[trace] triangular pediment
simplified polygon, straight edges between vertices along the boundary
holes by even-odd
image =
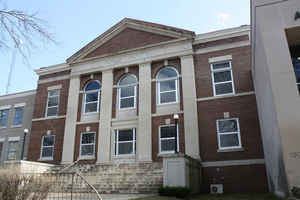
[[[68,63],[76,62],[92,58],[95,58],[120,52],[156,44],[185,37],[190,38],[194,36],[194,32],[189,31],[172,27],[136,20],[126,18],[120,22],[98,37],[80,50],[69,58],[67,60]]]

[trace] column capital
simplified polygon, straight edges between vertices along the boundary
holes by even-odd
[[[193,54],[191,54],[193,53],[181,56],[180,57],[181,60],[188,59],[193,59]]]

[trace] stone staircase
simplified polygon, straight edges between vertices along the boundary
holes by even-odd
[[[91,185],[93,185],[101,194],[120,193],[126,194],[133,193],[157,193],[159,187],[161,187],[163,183],[163,166],[162,162],[154,162],[150,163],[131,163],[109,164],[103,164],[99,165],[95,164],[76,164],[71,167],[64,170],[65,173],[77,171],[85,177]],[[52,167],[51,172],[57,172],[61,170],[66,167],[61,165]]]

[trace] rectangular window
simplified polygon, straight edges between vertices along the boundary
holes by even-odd
[[[158,83],[158,90],[159,96],[158,94],[159,100],[158,98],[159,104],[175,103],[178,102],[178,80],[176,79],[172,79],[174,80],[160,81]]]
[[[136,86],[130,86],[126,87],[120,87],[119,90],[119,109],[135,108],[136,101],[135,103],[136,96]]]
[[[135,154],[136,150],[136,133],[135,128],[131,129],[121,130],[116,130],[115,141],[115,154],[118,155],[131,155]]]
[[[8,149],[7,160],[16,160],[17,158],[18,149],[19,145],[19,141],[9,141],[8,145]]]
[[[48,92],[48,99],[47,104],[46,117],[57,116],[59,107],[59,102],[60,90],[51,90],[49,91]]]
[[[219,145],[219,149],[224,149],[241,148],[241,141],[240,134],[239,123],[237,118],[232,118],[234,119],[227,119],[217,120],[217,132]]]
[[[13,125],[18,126],[18,125],[22,125],[23,118],[24,108],[22,107],[18,107],[16,108],[15,109],[14,117],[13,124]]]
[[[42,139],[41,152],[40,156],[41,160],[53,160],[54,147],[55,137],[54,135],[51,135],[47,136],[43,136]]]
[[[162,153],[175,153],[175,138],[177,132],[177,149],[179,152],[179,144],[178,129],[178,125],[177,127],[174,125],[168,125],[164,126],[160,126],[159,129],[159,152]]]
[[[94,133],[81,133],[80,151],[80,157],[89,157],[94,158],[95,156],[95,146],[96,134]]]
[[[4,110],[0,110],[0,127],[6,127],[7,125],[9,113],[9,109],[2,109]]]
[[[234,94],[234,87],[232,71],[231,61],[226,61],[226,62],[211,64],[212,77],[214,96],[216,96],[230,94]]]

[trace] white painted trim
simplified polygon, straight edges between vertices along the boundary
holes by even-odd
[[[26,105],[25,101],[24,103],[22,103],[14,104],[14,108],[23,107],[27,106]]]
[[[59,116],[55,116],[49,117],[39,118],[35,118],[31,120],[33,121],[39,121],[44,120],[57,119],[66,118],[66,115],[63,115]]]
[[[62,75],[64,76],[59,76],[45,79],[39,80],[38,79],[38,84],[48,83],[56,81],[65,80],[70,79],[70,75]],[[50,72],[49,73],[50,75]]]
[[[117,85],[118,90],[117,94],[118,100],[118,111],[128,110],[135,109],[136,109],[136,104],[137,90],[137,77],[133,74],[126,74],[126,75],[121,77]],[[121,97],[121,88],[125,88],[128,87],[134,87],[134,94],[133,96]],[[120,81],[124,78],[128,76],[133,76],[135,78],[136,82],[136,83],[132,84],[129,84],[120,86]],[[121,108],[121,101],[122,99],[126,99],[128,98],[132,98],[134,99],[133,106],[134,107],[131,107]]]
[[[263,159],[251,159],[247,160],[232,160],[222,161],[206,162],[202,162],[202,167],[222,167],[231,166],[248,165],[265,164],[265,160]]]
[[[240,149],[242,148],[241,139],[240,130],[239,119],[237,118],[231,118],[227,119],[220,119],[216,120],[216,124],[218,143],[218,150],[226,150],[231,149],[229,150],[236,149]],[[237,134],[238,136],[239,145],[238,146],[222,147],[221,146],[221,140],[220,136],[223,135],[230,135],[233,134]],[[223,133],[219,132],[219,126],[218,126],[220,121],[228,121],[230,120],[235,120],[237,125],[237,131],[233,132],[225,132]]]
[[[218,45],[210,47],[199,49],[194,52],[194,54],[203,54],[213,52],[220,51],[228,49],[236,48],[240,47],[249,46],[251,45],[250,41],[246,40],[248,41],[244,41],[232,43],[220,45]]]
[[[4,142],[5,140],[5,138],[0,138],[0,142]],[[0,151],[0,153],[1,153],[1,152]]]
[[[253,91],[249,91],[251,92],[245,92],[233,94],[226,95],[220,96],[213,96],[209,97],[197,98],[197,101],[205,101],[214,100],[226,98],[230,98],[234,97],[243,96],[253,95],[256,93]]]
[[[158,139],[159,147],[158,155],[167,154],[173,154],[175,153],[175,149],[174,151],[166,151],[162,152],[161,149],[161,128],[164,127],[173,127],[176,125],[174,124],[170,124],[166,125],[161,125],[158,127],[159,131]],[[177,137],[177,152],[180,152],[179,139],[179,128],[178,123],[176,129]],[[173,139],[173,136],[172,138],[170,137],[167,139]],[[175,140],[175,137],[174,138]]]
[[[69,65],[65,63],[63,63],[61,64],[53,65],[45,67],[42,67],[34,71],[40,76],[54,73],[55,73],[63,71],[69,70],[71,69]]]
[[[232,55],[223,55],[225,56],[220,56],[216,57],[208,58],[208,62],[211,63],[215,63],[224,61],[228,61],[232,60]]]
[[[9,105],[6,105],[4,106],[0,106],[0,110],[4,110],[9,109],[13,106]]]
[[[114,142],[115,152],[115,157],[132,156],[136,155],[136,127],[132,127],[134,128],[123,128],[115,129],[115,134],[116,134],[114,138],[115,138]],[[133,147],[133,150],[131,154],[119,154],[119,144],[122,143],[132,143]],[[120,142],[119,139],[119,131],[122,130],[120,131],[125,130],[132,130],[133,138],[133,140],[123,141]]]
[[[58,95],[50,96],[49,95],[49,94],[51,90],[48,90],[48,93],[46,107],[45,118],[53,117],[57,116],[59,112],[60,96],[61,95],[60,92],[61,92],[60,89],[55,89],[53,90],[58,90],[59,92],[59,94]],[[58,97],[58,102],[56,106],[52,106],[49,108],[52,108],[57,107],[57,111],[56,115],[50,116],[48,116],[48,107],[49,109],[48,104],[49,98],[53,98],[54,97]]]
[[[37,94],[36,93],[36,90],[31,90],[29,91],[28,91],[17,93],[10,94],[6,95],[0,96],[0,100],[12,99],[22,97],[33,95]]]
[[[95,158],[96,154],[96,146],[97,136],[96,132],[81,132],[80,137],[80,142],[79,146],[80,145],[78,157],[80,158],[78,159],[95,159],[96,157]],[[85,146],[89,145],[93,145],[93,155],[81,155],[82,145]],[[94,142],[92,143],[86,144],[82,144],[82,136],[85,134],[94,134]]]
[[[45,135],[47,136],[42,136],[41,145],[40,152],[40,156],[39,160],[53,160],[55,147],[55,135]],[[45,137],[54,137],[54,139],[53,146],[44,146],[47,147],[53,147],[52,153],[52,157],[42,157],[42,152],[44,145],[43,147],[43,142]]]
[[[20,136],[15,136],[17,137],[9,137],[8,140],[9,142],[16,141],[20,141]]]
[[[49,86],[47,89],[48,91],[51,90],[60,90],[62,87],[61,83],[60,85]]]
[[[101,99],[101,95],[102,85],[100,81],[98,80],[92,80],[85,84],[85,85],[83,93],[83,97],[82,110],[83,110],[82,115],[86,115],[98,113],[99,111]],[[96,101],[90,102],[87,103],[86,100],[86,95],[91,93],[95,93],[97,92],[98,94],[98,98],[97,102]],[[99,85],[99,89],[93,90],[85,91],[85,89],[89,83],[94,82],[94,81],[98,83]],[[91,103],[97,103],[97,109],[96,111],[88,112],[86,112],[86,104],[93,104]]]

